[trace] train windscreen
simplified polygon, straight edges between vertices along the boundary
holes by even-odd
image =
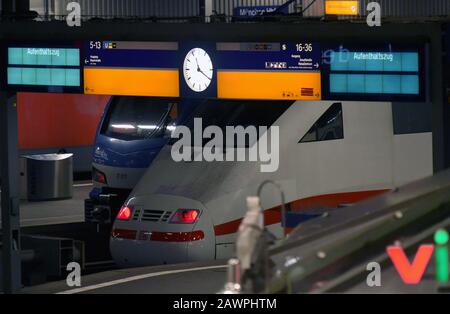
[[[155,138],[166,136],[174,129],[178,115],[178,107],[177,103],[169,99],[157,99],[146,97],[115,97],[109,108],[106,118],[102,126],[101,133],[106,136],[113,138],[124,140],[135,140]]]

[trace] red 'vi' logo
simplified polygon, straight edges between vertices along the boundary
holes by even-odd
[[[414,258],[412,265],[409,261],[402,247],[398,246],[391,246],[387,248],[387,252],[393,263],[397,271],[405,284],[418,284],[421,280],[428,264],[430,260],[434,250],[434,245],[421,245]]]

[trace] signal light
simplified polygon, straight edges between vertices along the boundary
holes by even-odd
[[[108,184],[107,183],[106,175],[102,172],[98,170],[95,168],[93,168],[93,179],[96,183],[97,182],[104,184]]]
[[[171,217],[170,223],[191,224],[197,221],[198,217],[199,217],[200,211],[195,209],[179,209],[179,211],[178,209],[172,218]]]
[[[132,209],[130,207],[123,205],[125,206],[122,206],[117,216],[117,219],[120,220],[130,220],[131,218],[132,213]]]

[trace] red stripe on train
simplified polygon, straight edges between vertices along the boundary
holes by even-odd
[[[145,240],[165,242],[189,242],[202,240],[205,236],[203,231],[199,230],[198,231],[188,232],[152,232],[140,231],[139,236],[139,240]],[[111,236],[114,238],[132,240],[136,240],[138,234],[136,230],[122,229],[113,229]]]
[[[198,241],[204,239],[204,232],[200,230],[196,231],[190,232],[152,232],[150,238],[151,241],[172,242],[187,242]]]
[[[361,201],[380,194],[390,190],[384,189],[382,190],[362,191],[319,195],[297,200],[286,204],[286,207],[291,211],[300,211],[322,207],[337,207],[342,204],[349,204]],[[214,226],[214,231],[216,236],[228,235],[237,232],[243,218],[241,218],[222,224]],[[266,210],[264,211],[265,225],[273,225],[281,222],[281,205]]]
[[[113,229],[111,233],[111,236],[114,238],[126,239],[131,240],[136,240],[137,232],[136,230],[122,229]]]

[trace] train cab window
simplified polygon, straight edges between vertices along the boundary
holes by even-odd
[[[178,107],[176,103],[167,99],[157,99],[146,97],[114,97],[108,110],[106,118],[102,126],[101,133],[109,137],[124,140],[134,140],[154,138],[170,136],[170,133],[175,127],[178,114]]]
[[[300,143],[313,142],[335,140],[344,138],[343,122],[342,107],[342,103],[334,103],[314,124],[310,129],[303,137],[299,142]]]

